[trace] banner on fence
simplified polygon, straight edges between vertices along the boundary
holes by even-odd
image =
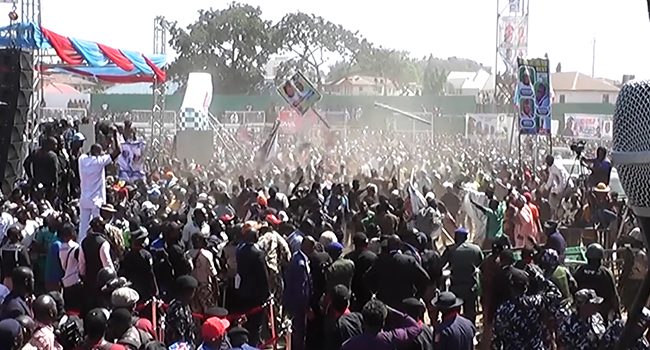
[[[280,132],[286,134],[297,134],[307,130],[318,123],[318,119],[314,112],[311,111],[311,110],[302,115],[298,112],[292,109],[283,109],[278,112],[278,119],[280,122]]]
[[[506,139],[511,132],[510,131],[512,127],[512,117],[508,117],[504,114],[467,114],[466,117],[465,136],[469,139],[475,140],[483,138],[502,139]]]
[[[562,132],[562,136],[584,139],[612,139],[613,115],[570,114],[565,114],[564,119],[564,128]]]
[[[533,135],[551,135],[552,97],[552,91],[549,70],[549,59],[524,59],[520,57],[517,59],[518,65],[518,81],[516,89],[516,103],[519,108],[519,130],[520,134]]]

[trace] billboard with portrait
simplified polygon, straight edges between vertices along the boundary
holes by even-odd
[[[277,91],[290,106],[301,114],[303,115],[313,107],[322,97],[321,93],[316,90],[310,81],[306,79],[302,73],[298,72],[285,82],[278,87]]]
[[[535,135],[551,135],[552,103],[552,92],[548,59],[526,59],[518,57],[517,74],[518,78],[515,95],[515,102],[519,108],[519,126],[520,134]]]

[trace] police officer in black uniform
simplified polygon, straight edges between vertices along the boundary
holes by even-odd
[[[593,289],[598,295],[604,299],[599,308],[599,312],[607,324],[611,317],[620,318],[620,301],[614,277],[610,269],[602,266],[602,260],[604,256],[604,249],[599,243],[593,243],[588,246],[586,253],[587,264],[580,266],[574,274],[579,289]]]

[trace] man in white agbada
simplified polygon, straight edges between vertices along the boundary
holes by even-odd
[[[114,151],[110,154],[105,154],[101,145],[97,144],[92,145],[88,154],[83,154],[78,158],[79,165],[80,185],[81,191],[79,203],[80,209],[80,213],[79,232],[77,241],[82,242],[87,233],[91,219],[100,216],[100,208],[106,203],[106,184],[105,167],[116,159],[122,153],[117,138],[117,131],[113,126],[112,131]]]

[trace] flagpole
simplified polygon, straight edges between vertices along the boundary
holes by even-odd
[[[331,127],[324,117],[314,108],[311,108],[311,109],[325,126],[327,127],[327,129],[331,130]]]
[[[350,118],[350,114],[347,110],[347,107],[344,114],[344,141],[343,139],[344,145],[344,151],[347,157],[348,153],[348,146],[347,142],[348,138],[348,127],[347,129],[348,123],[348,119]]]

